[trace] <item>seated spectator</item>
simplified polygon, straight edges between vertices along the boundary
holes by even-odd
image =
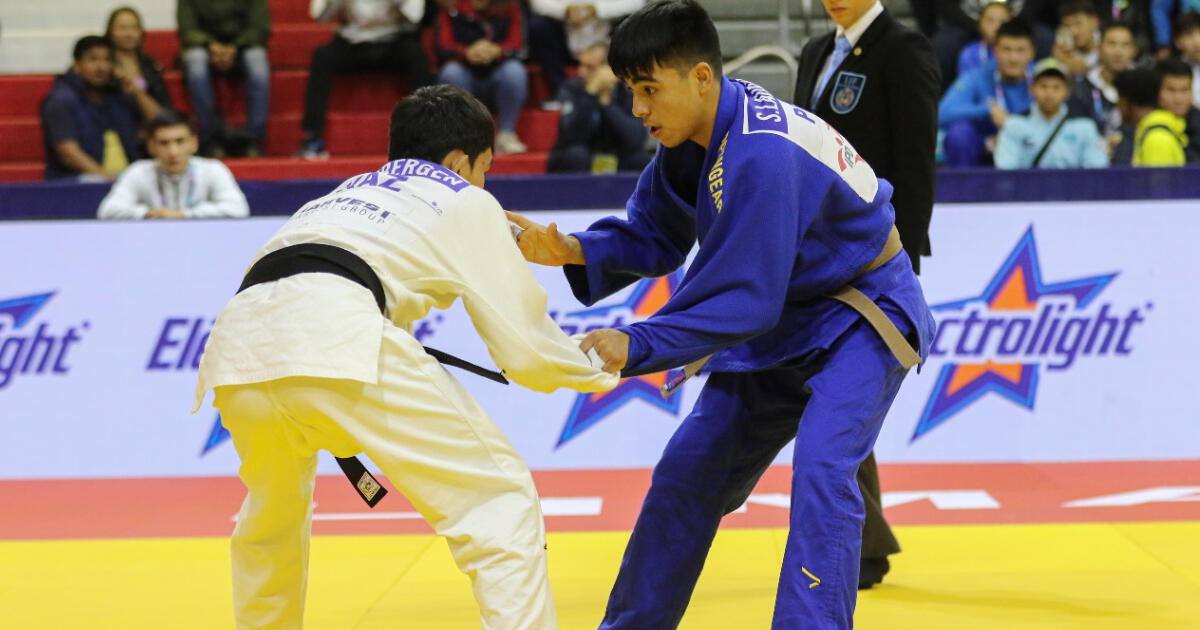
[[[261,155],[265,141],[270,87],[270,70],[265,47],[270,33],[270,20],[267,0],[246,0],[239,2],[224,0],[178,0],[177,20],[186,84],[199,124],[201,155],[222,157],[228,152],[254,157]],[[245,134],[226,129],[216,109],[212,79],[212,73],[227,74],[237,67],[246,76],[246,110],[247,128]]]
[[[1021,20],[1012,20],[1001,26],[997,32],[995,59],[958,78],[939,104],[939,125],[945,130],[944,149],[946,164],[952,166],[977,166],[987,163],[986,147],[988,138],[995,135],[1009,113],[1027,112],[1031,104],[1027,72],[1034,55],[1034,47],[1029,27]]]
[[[1008,3],[1001,0],[988,2],[981,11],[978,23],[978,29],[981,39],[964,46],[958,57],[957,68],[957,75],[961,76],[973,70],[979,66],[994,60],[994,49],[996,33],[1002,24],[1012,19],[1011,9]]]
[[[1048,58],[1035,65],[1031,90],[1035,105],[1027,115],[1014,114],[1007,117],[999,133],[995,154],[995,166],[1001,169],[1036,168],[1092,168],[1109,166],[1109,161],[1104,144],[1092,119],[1088,117],[1070,117],[1065,103],[1069,93],[1069,74],[1066,68],[1054,58]]]
[[[114,75],[120,83],[125,92],[137,100],[142,111],[147,112],[146,119],[152,118],[162,108],[171,108],[171,100],[163,76],[161,65],[153,58],[143,52],[144,31],[140,14],[132,7],[121,7],[111,13],[108,20],[105,36],[112,42],[114,50]]]
[[[1123,130],[1121,114],[1117,107],[1118,95],[1113,83],[1116,74],[1132,67],[1137,53],[1133,31],[1126,24],[1110,24],[1103,29],[1099,47],[1099,65],[1086,75],[1078,78],[1073,86],[1068,105],[1072,116],[1091,116],[1112,148],[1129,130]]]
[[[1150,16],[1153,33],[1153,45],[1155,57],[1160,60],[1170,57],[1172,38],[1172,15],[1200,14],[1200,0],[1150,0]]]
[[[1174,40],[1176,46],[1180,53],[1180,59],[1191,67],[1193,79],[1193,103],[1200,107],[1200,14],[1188,13],[1180,16],[1176,22]]]
[[[407,77],[407,86],[410,91],[433,83],[434,79],[416,28],[424,16],[425,0],[311,0],[310,15],[319,22],[339,21],[339,27],[331,42],[314,50],[307,86],[303,123],[304,139],[296,154],[307,159],[323,159],[328,157],[325,144],[326,117],[334,75],[365,71],[382,72]]]
[[[1152,31],[1149,6],[1151,0],[1093,0],[1103,24],[1124,24],[1129,28],[1133,35],[1136,51],[1147,51],[1152,49]]]
[[[632,13],[644,5],[646,0],[594,0],[582,2],[578,0],[531,0],[530,4],[532,11],[529,17],[530,57],[541,66],[544,75],[551,86],[552,93],[556,93],[566,78],[565,70],[585,49],[608,38],[614,21]]]
[[[68,72],[57,76],[49,94],[42,102],[41,111],[46,160],[45,177],[51,179],[78,176],[84,179],[110,179],[125,169],[129,162],[141,157],[137,136],[139,120],[144,114],[134,99],[123,91],[113,76],[112,45],[107,39],[97,36],[86,36],[77,41],[73,50],[74,62]]]
[[[957,77],[957,62],[962,48],[972,41],[981,37],[978,27],[983,10],[991,3],[987,0],[940,0],[939,5],[944,23],[931,40],[940,67],[944,88],[952,84]],[[1013,18],[1021,20],[1028,25],[1034,41],[1036,58],[1042,58],[1051,55],[1054,38],[1052,28],[1038,20],[1045,12],[1044,0],[1007,0]]]
[[[99,219],[147,219],[245,217],[249,214],[247,201],[229,169],[221,161],[194,157],[199,143],[186,118],[174,110],[164,109],[150,121],[148,128],[150,150],[154,158],[136,162],[123,172],[99,206],[98,215]]]
[[[581,52],[578,77],[567,81],[559,90],[557,99],[561,106],[558,139],[549,156],[547,170],[551,172],[582,172],[641,171],[650,160],[646,145],[648,134],[641,120],[632,114],[632,97],[607,64],[608,42],[597,42]]]
[[[1157,69],[1161,83],[1159,95],[1159,106],[1185,120],[1188,143],[1186,148],[1187,160],[1191,162],[1200,159],[1200,111],[1193,100],[1193,76],[1191,68],[1185,63],[1176,59],[1168,59],[1159,62]]]
[[[1159,107],[1160,79],[1154,70],[1138,68],[1119,72],[1114,80],[1119,96],[1118,106],[1126,124],[1133,129],[1131,162],[1133,166],[1182,166],[1186,161],[1187,137],[1185,133],[1186,121],[1175,114]]]
[[[528,95],[528,77],[521,59],[525,52],[525,38],[521,4],[518,0],[460,0],[457,4],[441,11],[436,38],[438,56],[444,63],[438,80],[464,89],[495,108],[499,119],[495,148],[496,153],[518,154],[528,151],[515,132],[519,112]]]
[[[1060,19],[1059,35],[1056,39],[1053,56],[1068,69],[1068,78],[1083,76],[1099,65],[1100,20],[1092,0],[1067,0],[1060,5],[1059,13]]]

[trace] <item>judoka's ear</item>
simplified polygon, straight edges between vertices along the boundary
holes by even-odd
[[[706,62],[698,62],[692,69],[691,74],[696,81],[702,93],[707,92],[714,84],[715,77],[712,67]]]
[[[471,172],[471,161],[465,152],[460,149],[454,149],[447,154],[442,160],[441,165],[445,167],[464,178],[468,178]]]

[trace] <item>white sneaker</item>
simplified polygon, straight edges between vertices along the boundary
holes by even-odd
[[[519,154],[526,153],[528,149],[526,145],[520,141],[515,132],[509,131],[502,131],[496,136],[495,143],[496,153],[503,154]]]

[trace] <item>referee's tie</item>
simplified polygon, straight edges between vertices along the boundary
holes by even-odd
[[[839,35],[836,40],[834,49],[825,72],[822,74],[812,95],[811,107],[815,110],[828,82],[834,73],[844,60],[851,49],[850,43],[844,35]]]

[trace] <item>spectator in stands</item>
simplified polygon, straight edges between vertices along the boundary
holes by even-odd
[[[980,39],[964,46],[959,55],[957,65],[957,75],[961,76],[973,70],[979,66],[994,60],[994,49],[996,33],[1002,24],[1011,20],[1013,16],[1009,4],[1002,0],[995,0],[987,3],[980,12],[978,23],[978,31],[980,35]]]
[[[1160,80],[1157,73],[1150,69],[1137,68],[1119,72],[1113,81],[1119,93],[1118,106],[1125,122],[1133,129],[1131,162],[1133,166],[1180,166],[1185,164],[1187,140],[1185,120],[1173,113],[1159,107]]]
[[[1200,111],[1193,100],[1193,78],[1192,69],[1185,63],[1176,59],[1167,59],[1159,62],[1157,69],[1160,79],[1159,106],[1185,120],[1188,141],[1185,151],[1189,162],[1200,159]]]
[[[148,145],[154,158],[135,162],[122,173],[99,206],[98,215],[99,219],[156,219],[189,218],[245,217],[249,214],[247,201],[229,169],[221,161],[194,157],[198,144],[197,139],[185,117],[174,110],[164,109],[148,124]]]
[[[125,169],[129,162],[141,157],[137,136],[139,120],[145,114],[134,99],[122,90],[113,75],[113,48],[109,40],[99,36],[86,36],[76,42],[73,52],[74,62],[69,71],[56,77],[50,93],[42,102],[41,109],[46,161],[45,178],[50,179],[77,176],[87,179],[110,179]]]
[[[1149,7],[1151,0],[1094,0],[1101,21],[1105,24],[1124,24],[1129,28],[1133,35],[1136,50],[1142,51],[1151,50],[1152,46],[1151,24]]]
[[[444,63],[439,76],[439,81],[463,88],[494,107],[499,117],[499,130],[495,144],[495,153],[516,154],[527,152],[527,148],[516,134],[517,118],[528,93],[528,77],[522,60],[526,47],[522,8],[519,0],[460,0],[452,7],[443,9],[438,22],[436,40],[438,56]]]
[[[941,0],[940,4],[943,24],[931,41],[939,62],[944,87],[950,85],[957,77],[957,63],[960,52],[968,43],[981,36],[978,29],[981,14],[990,1],[986,0]],[[1031,36],[1035,43],[1036,59],[1051,55],[1054,36],[1050,27],[1038,21],[1044,11],[1045,0],[1008,0],[1012,15],[1029,25]]]
[[[1200,107],[1200,14],[1186,13],[1179,16],[1176,22],[1174,38],[1175,44],[1180,53],[1180,59],[1191,67],[1193,79],[1193,103]]]
[[[645,0],[530,0],[531,13],[529,17],[529,42],[531,59],[540,65],[553,93],[557,93],[566,78],[565,70],[586,49],[594,44],[606,40],[615,21],[634,12],[645,4]]]
[[[1113,80],[1118,73],[1132,67],[1137,53],[1134,34],[1128,25],[1117,23],[1106,26],[1102,31],[1099,49],[1099,65],[1087,74],[1076,79],[1068,104],[1072,116],[1091,116],[1096,123],[1101,135],[1105,137],[1111,148],[1115,147],[1121,138],[1128,130],[1123,130],[1121,113],[1117,107],[1118,96]]]
[[[651,158],[646,146],[649,135],[641,120],[632,114],[632,96],[612,71],[607,62],[608,42],[602,41],[591,44],[579,54],[579,76],[564,83],[556,96],[561,108],[557,141],[549,156],[547,170],[551,172],[602,172],[642,170]]]
[[[1150,0],[1150,15],[1153,32],[1153,45],[1155,57],[1160,60],[1165,59],[1170,56],[1172,39],[1172,15],[1200,14],[1200,0]]]
[[[310,15],[320,22],[338,21],[340,25],[331,42],[314,50],[306,92],[305,111],[302,123],[304,138],[296,154],[307,159],[324,159],[328,157],[325,141],[326,117],[334,74],[364,71],[384,72],[405,76],[409,91],[434,83],[434,79],[417,31],[425,11],[425,0],[311,0]]]
[[[1007,117],[999,133],[995,154],[995,167],[1002,169],[1035,168],[1095,168],[1109,166],[1109,158],[1095,124],[1091,117],[1071,117],[1065,104],[1070,90],[1069,70],[1055,58],[1046,58],[1035,66],[1031,90],[1035,105],[1027,115],[1014,114]]]
[[[254,157],[261,155],[265,139],[269,102],[270,70],[265,46],[270,34],[270,20],[267,0],[177,0],[177,22],[187,87],[199,124],[201,155],[222,157],[228,152]],[[246,76],[246,111],[247,129],[245,134],[226,129],[216,109],[211,73],[228,74],[236,67]]]
[[[1060,20],[1059,32],[1055,43],[1053,55],[1067,70],[1069,79],[1087,74],[1099,64],[1100,21],[1093,0],[1066,0],[1060,6],[1059,12]]]
[[[945,130],[944,149],[947,166],[978,166],[986,163],[988,138],[993,137],[1002,126],[1009,113],[1020,113],[1028,110],[1031,104],[1028,75],[1030,65],[1034,57],[1033,37],[1028,25],[1018,18],[1002,25],[997,33],[995,59],[958,78],[939,104],[939,125]]]
[[[144,31],[140,14],[132,7],[122,7],[115,10],[109,15],[105,36],[112,42],[114,50],[114,74],[125,92],[137,100],[142,111],[147,112],[147,119],[152,118],[162,107],[170,108],[172,104],[163,76],[162,68],[158,61],[143,52]]]

